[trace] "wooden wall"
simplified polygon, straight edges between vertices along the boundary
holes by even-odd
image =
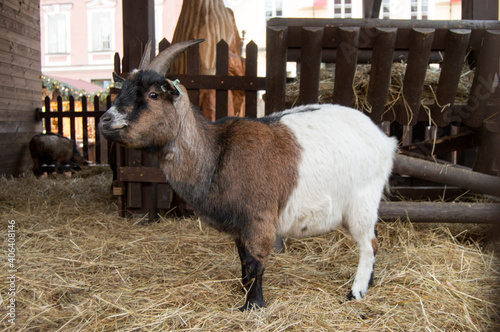
[[[41,122],[35,120],[35,109],[42,106],[40,43],[40,0],[0,0],[0,175],[12,175],[16,176],[31,168],[32,163],[28,148],[28,143],[33,135],[42,131]]]

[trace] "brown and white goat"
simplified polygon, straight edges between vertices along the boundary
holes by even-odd
[[[163,77],[174,58],[199,40],[176,43],[155,57],[150,64],[144,63],[122,83],[122,89],[113,106],[101,117],[100,128],[105,137],[127,147],[151,151],[158,156],[161,167],[173,189],[191,205],[205,222],[217,229],[230,234],[235,240],[241,260],[243,284],[247,292],[246,303],[241,309],[265,306],[262,289],[262,276],[276,236],[291,237],[306,237],[328,232],[342,225],[346,227],[357,243],[360,251],[359,265],[349,297],[359,299],[365,295],[372,280],[377,242],[375,235],[378,208],[382,193],[390,175],[397,143],[395,139],[387,137],[370,119],[357,110],[335,105],[306,105],[258,119],[225,118],[213,123],[207,121],[191,103],[184,87]]]

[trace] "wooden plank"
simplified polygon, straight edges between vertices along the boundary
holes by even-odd
[[[391,81],[391,71],[393,59],[394,47],[397,33],[397,29],[393,28],[377,28],[376,44],[374,45],[372,62],[371,66],[368,93],[368,101],[371,106],[371,114],[368,114],[375,123],[380,123],[383,121],[383,117],[386,107],[387,99]]]
[[[470,38],[471,30],[465,29],[450,29],[445,51],[436,93],[436,101],[431,109],[433,121],[439,126],[445,126],[449,124],[452,119],[453,115],[452,111],[461,75]]]
[[[398,154],[395,159],[393,172],[401,175],[405,175],[458,187],[470,190],[479,193],[500,196],[500,178],[476,172],[447,163],[445,164],[432,162]]]
[[[168,183],[163,172],[159,168],[155,167],[140,167],[122,166],[119,171],[120,175],[120,180],[126,182],[154,183]]]
[[[187,49],[187,76],[198,76],[200,73],[200,64],[199,43]],[[191,103],[197,107],[199,107],[200,103],[200,92],[199,88],[189,88],[185,86],[187,88]],[[190,82],[196,83],[196,81],[191,78]]]
[[[126,185],[127,201],[126,205],[127,209],[141,209],[142,205],[142,196],[141,185],[140,183],[128,182]],[[141,156],[141,152],[138,150],[130,149],[126,149],[126,165],[130,165],[132,167],[140,167],[142,163]],[[126,183],[119,175],[118,180]],[[121,170],[119,174],[121,175]]]
[[[353,85],[357,62],[358,51],[359,27],[354,27],[352,28],[339,28],[339,40],[340,44],[339,48],[340,52],[337,53],[337,58],[335,70],[334,94],[333,99],[334,103],[350,107],[354,106],[354,94]]]
[[[216,61],[216,75],[220,75],[227,76],[229,73],[228,65],[229,63],[229,46],[223,39],[217,43],[217,47],[216,52],[217,52]],[[228,115],[228,90],[219,88],[216,91],[216,103],[215,107],[216,109],[216,113],[215,120],[220,119]]]
[[[141,183],[142,201],[142,205],[141,210],[147,213],[149,222],[151,222],[157,219],[158,208],[157,207],[157,183]],[[156,159],[150,152],[142,151],[142,167],[158,167],[158,163]]]
[[[36,59],[40,57],[40,52],[39,45],[32,44],[38,47],[37,49],[30,48],[10,41],[4,38],[0,34],[0,49],[14,56],[18,56],[30,59]]]
[[[286,26],[267,26],[266,43],[266,85],[265,108],[265,113],[270,114],[279,111],[283,111],[285,108],[285,104],[286,68],[287,50],[288,30]]]
[[[0,22],[0,31],[4,29],[23,36],[28,39],[35,40],[39,39],[40,28],[32,23],[30,21],[30,17],[21,12],[16,15],[13,15],[12,11],[7,8],[7,10],[2,12],[2,16],[3,18]]]
[[[194,75],[174,74],[167,77],[170,79],[179,79],[182,85],[188,89],[214,89],[218,88],[222,90],[246,90],[251,91],[266,90],[266,78],[262,77],[229,76],[227,75]]]
[[[478,56],[476,69],[466,109],[464,109],[465,113],[461,114],[465,124],[471,127],[479,127],[484,122],[488,100],[494,91],[493,86],[499,68],[500,46],[500,31],[491,31],[489,30],[485,32],[483,46],[480,51]]]
[[[412,29],[410,52],[403,82],[403,102],[407,112],[396,114],[396,118],[399,123],[403,125],[414,125],[417,123],[418,115],[420,111],[423,85],[429,61],[429,56],[435,29]]]
[[[321,18],[271,18],[267,23],[267,28],[281,27],[285,27],[289,29],[288,45],[291,47],[300,47],[300,39],[296,40],[300,34],[301,27],[306,26],[315,27],[313,26],[331,27],[332,31],[325,28],[325,37],[329,36],[331,32],[339,27],[363,27],[361,35],[371,36],[371,31],[378,27],[393,28],[398,28],[398,37],[396,43],[396,48],[408,48],[411,43],[408,37],[412,29],[417,28],[429,28],[437,30],[433,45],[436,49],[438,44],[444,49],[448,29],[468,29],[480,31],[500,29],[500,22],[496,21],[474,20],[395,20],[373,19],[343,19]],[[336,46],[336,41],[329,38],[325,38],[325,46],[332,47]],[[372,43],[365,47],[373,47]]]
[[[430,202],[381,202],[379,209],[379,218],[385,221],[394,221],[398,219],[408,219],[412,222],[454,223],[499,223],[500,211],[500,204],[492,203],[452,203]]]
[[[245,67],[245,77],[253,79],[257,79],[258,59],[258,49],[257,44],[251,41],[246,45],[245,56],[246,54]],[[257,118],[257,91],[251,91],[245,88],[245,116],[251,118]],[[265,89],[265,80],[263,83]]]
[[[319,92],[320,71],[323,35],[324,28],[320,27],[302,27],[302,42],[300,68],[300,83],[298,105],[313,104],[318,102]]]

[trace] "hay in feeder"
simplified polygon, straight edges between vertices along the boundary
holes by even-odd
[[[368,91],[370,76],[371,64],[357,66],[353,84],[354,96],[354,108],[370,114],[372,108],[368,102]],[[392,64],[391,81],[386,104],[389,112],[394,105],[403,100],[403,82],[406,69],[406,63],[400,62]],[[320,104],[327,103],[333,103],[333,96],[335,76],[335,69],[330,67],[320,69],[319,96],[318,101]],[[439,77],[441,72],[439,68],[432,67],[427,70],[422,93],[422,105],[432,105],[436,100],[436,94]],[[455,103],[466,103],[474,75],[474,71],[464,66],[457,89]],[[294,106],[298,101],[300,86],[300,74],[294,81],[287,84],[286,93],[286,101],[287,105]]]
[[[145,226],[138,221],[118,218],[114,197],[110,193],[111,173],[105,169],[93,168],[70,178],[59,176],[37,179],[30,175],[16,179],[0,178],[0,205],[3,263],[0,278],[6,285],[9,274],[6,258],[8,220],[16,220],[16,291],[15,328],[8,321],[5,308],[10,297],[5,286],[0,289],[3,330],[13,328],[17,331],[170,331],[174,330],[207,331],[227,330],[234,331],[349,331],[388,330],[421,331],[498,331],[500,319],[498,302],[500,263],[491,245],[497,243],[486,240],[489,228],[483,225],[419,225],[404,221],[378,224],[380,248],[375,269],[375,281],[366,298],[360,301],[345,301],[358,261],[355,243],[342,230],[324,236],[288,241],[285,253],[271,256],[264,279],[264,292],[268,305],[265,309],[242,313],[236,309],[244,303],[240,280],[240,264],[236,248],[230,238],[206,226],[197,219],[171,219],[163,216],[161,222]]]

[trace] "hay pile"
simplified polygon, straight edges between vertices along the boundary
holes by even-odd
[[[498,331],[500,319],[498,303],[500,263],[485,238],[488,230],[486,226],[413,225],[407,222],[379,223],[378,228],[380,245],[374,285],[363,301],[344,301],[357,264],[357,255],[353,241],[342,230],[326,236],[288,241],[286,253],[271,257],[265,276],[264,290],[269,306],[264,310],[242,313],[237,310],[244,302],[240,281],[240,265],[236,249],[230,238],[206,227],[196,219],[180,220],[163,218],[162,222],[147,226],[140,225],[138,220],[125,220],[117,217],[117,208],[110,193],[111,174],[106,170],[94,168],[71,178],[63,177],[36,179],[31,175],[18,179],[0,178],[0,226],[2,230],[2,252],[4,256],[0,277],[5,284],[8,276],[6,260],[6,232],[8,220],[15,219],[17,227],[16,235],[17,257],[16,330],[65,331],[200,330],[291,331],[371,330]],[[13,327],[7,321],[5,306],[10,297],[3,286],[0,290],[2,316],[1,325],[4,329]]]
[[[370,76],[371,65],[357,65],[353,86],[355,100],[354,108],[370,113],[372,108],[368,102],[368,91]],[[403,86],[404,76],[406,69],[406,63],[402,62],[392,64],[391,81],[387,101],[387,107],[389,112],[395,104],[402,101],[403,97]],[[320,73],[319,94],[319,103],[333,103],[333,96],[335,76],[335,70],[333,66],[328,68],[322,68]],[[436,100],[436,94],[440,72],[440,68],[428,68],[426,75],[422,95],[422,105],[432,105]],[[466,103],[467,101],[474,74],[474,71],[464,66],[457,90],[455,103]],[[294,81],[287,84],[286,91],[286,104],[294,106],[298,101],[300,86],[300,74]]]

